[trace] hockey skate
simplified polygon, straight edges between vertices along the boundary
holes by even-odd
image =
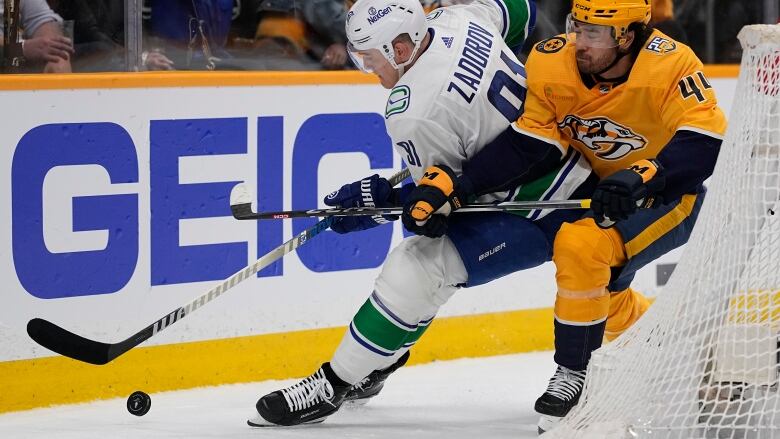
[[[585,371],[575,371],[559,365],[553,377],[551,378],[546,391],[542,396],[538,398],[535,404],[535,411],[541,415],[538,424],[538,432],[541,434],[553,428],[577,404],[581,395],[585,379]]]
[[[256,404],[258,416],[246,422],[253,427],[284,426],[318,423],[323,421],[340,408],[350,387],[347,383],[338,378],[331,368],[329,363],[324,363],[318,371],[294,385],[265,395]]]
[[[410,355],[408,350],[392,365],[384,369],[374,371],[361,381],[350,388],[345,397],[345,401],[351,405],[356,406],[364,405],[370,399],[377,395],[383,388],[385,380],[393,373],[405,364],[408,360]]]

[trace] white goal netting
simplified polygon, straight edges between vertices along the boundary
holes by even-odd
[[[698,222],[671,280],[644,317],[618,340],[593,353],[582,399],[560,426],[543,437],[548,438],[709,438],[780,439],[780,393],[778,389],[780,347],[780,25],[754,25],[743,28],[739,35],[744,51],[729,126]]]

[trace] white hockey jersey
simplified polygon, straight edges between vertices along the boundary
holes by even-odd
[[[445,164],[460,175],[462,164],[516,120],[521,112],[526,93],[525,69],[504,41],[510,26],[527,26],[528,19],[511,22],[503,0],[476,0],[469,4],[438,8],[427,16],[431,43],[390,92],[385,114],[387,130],[396,149],[409,168],[416,183],[427,167],[436,164]],[[482,195],[477,202],[566,198],[590,175],[590,167],[577,155],[571,155],[559,171],[526,186],[531,191],[520,188],[505,192]],[[540,218],[543,214],[531,212],[530,218]]]

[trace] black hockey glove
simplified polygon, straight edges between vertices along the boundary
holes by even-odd
[[[638,208],[645,208],[660,204],[655,194],[664,188],[665,182],[661,166],[656,160],[640,160],[629,167],[618,171],[601,180],[597,185],[591,198],[591,205],[596,223],[603,228],[611,227],[617,221],[624,220],[636,212]]]
[[[371,176],[355,182],[343,185],[340,189],[326,196],[323,202],[329,206],[346,208],[357,207],[392,207],[394,193],[389,181],[375,174]],[[341,234],[368,229],[398,219],[398,215],[365,215],[363,216],[354,216],[336,217],[331,225],[331,230]]]
[[[461,198],[458,192],[456,176],[452,170],[446,165],[436,165],[428,168],[416,186],[405,200],[402,218],[403,223],[406,229],[418,235],[422,235],[433,238],[442,237],[447,231],[447,215],[461,206]]]

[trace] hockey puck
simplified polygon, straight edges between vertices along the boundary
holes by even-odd
[[[143,416],[150,410],[151,404],[151,399],[149,395],[144,392],[140,391],[134,391],[129,397],[127,401],[127,410],[132,414],[136,416]]]

